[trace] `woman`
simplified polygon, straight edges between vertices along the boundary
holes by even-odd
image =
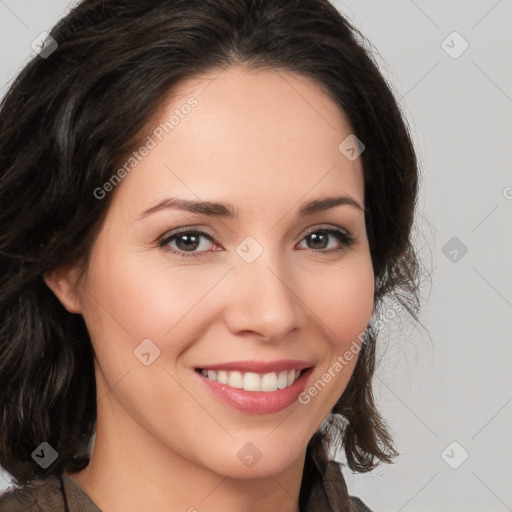
[[[56,25],[38,56],[22,71],[2,102],[0,138],[0,251],[2,284],[0,294],[0,462],[18,487],[0,498],[2,510],[206,511],[221,510],[348,511],[369,510],[360,500],[349,496],[339,465],[328,457],[329,445],[342,445],[350,471],[366,472],[396,456],[389,433],[374,404],[371,390],[377,335],[376,321],[385,300],[418,316],[418,260],[410,242],[419,174],[410,136],[390,89],[359,41],[359,35],[327,0],[84,0]]]

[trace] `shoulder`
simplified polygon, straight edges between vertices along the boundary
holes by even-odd
[[[350,499],[352,503],[354,511],[355,512],[374,512],[366,506],[361,500],[360,498],[354,497],[351,496]]]
[[[64,511],[65,509],[61,480],[56,476],[52,475],[43,480],[33,480],[21,487],[16,487],[9,489],[0,496],[0,510],[4,512],[57,512]]]
[[[342,470],[342,464],[334,460],[329,460],[328,462],[327,469],[324,475],[324,489],[328,497],[329,503],[344,504],[343,510],[346,510],[352,512],[374,512],[364,504],[364,503],[360,498],[351,496],[349,494]]]

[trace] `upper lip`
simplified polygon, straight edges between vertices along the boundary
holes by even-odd
[[[287,360],[266,361],[257,361],[253,360],[241,361],[236,361],[214,364],[209,364],[197,367],[197,368],[209,370],[221,370],[247,372],[262,373],[280,372],[280,371],[296,369],[300,370],[311,367],[315,364],[308,361],[285,359]]]

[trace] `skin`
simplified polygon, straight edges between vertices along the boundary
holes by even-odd
[[[352,131],[340,108],[312,81],[294,73],[272,70],[250,70],[240,65],[183,82],[162,105],[152,124],[155,128],[193,95],[199,103],[118,185],[104,225],[94,245],[85,277],[80,281],[75,267],[58,268],[44,279],[69,312],[83,314],[95,351],[98,410],[97,431],[91,462],[85,470],[71,475],[103,511],[114,512],[181,510],[247,512],[267,510],[298,511],[298,500],[307,443],[344,391],[356,364],[357,355],[307,404],[296,403],[275,414],[246,414],[217,401],[192,371],[203,364],[252,359],[267,361],[292,358],[312,361],[315,366],[308,387],[324,374],[367,326],[373,309],[374,278],[363,211],[345,204],[301,219],[298,208],[309,200],[336,195],[349,195],[364,208],[364,185],[361,158],[350,162],[337,147]],[[219,218],[167,208],[137,220],[139,213],[169,196],[231,203],[239,212],[239,218]],[[201,237],[199,246],[188,250],[202,255],[183,259],[158,244],[157,239],[182,226],[213,233],[214,241]],[[316,245],[306,231],[330,227],[347,230],[356,241],[347,248],[332,235]],[[147,337],[160,349],[160,356],[146,367],[134,355],[134,349]],[[238,255],[235,248],[250,235],[263,247],[263,253],[251,264]],[[236,453],[250,441],[263,455],[251,468],[241,463]],[[187,247],[179,237],[166,246],[186,253]]]

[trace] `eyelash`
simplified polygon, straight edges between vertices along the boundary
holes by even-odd
[[[167,236],[166,235],[158,241],[158,246],[161,247],[179,257],[184,258],[193,258],[202,257],[206,253],[211,251],[188,252],[166,247],[170,242],[182,235],[187,234],[191,234],[203,236],[213,243],[216,244],[213,234],[204,231],[194,230],[187,228],[183,228],[173,232]],[[344,230],[332,228],[314,228],[307,232],[302,239],[301,242],[313,233],[326,233],[332,236],[342,243],[342,247],[327,250],[323,249],[304,249],[307,251],[316,255],[323,253],[330,253],[343,251],[351,246],[355,243],[355,239],[350,234]]]

